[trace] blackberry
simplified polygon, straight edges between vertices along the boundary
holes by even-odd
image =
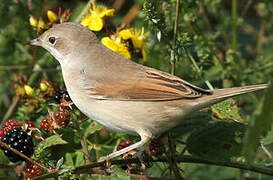
[[[61,91],[57,91],[53,98],[54,98],[54,100],[58,103],[60,103],[62,98],[63,98],[63,95],[65,95],[64,98],[66,101],[71,101],[71,99],[67,91],[65,90],[59,90]]]
[[[5,134],[1,139],[1,141],[7,144],[11,147],[17,150],[25,155],[29,157],[33,154],[34,150],[34,145],[32,139],[33,138],[20,128],[15,128]],[[24,159],[18,155],[11,151],[3,147],[0,148],[4,151],[4,154],[8,157],[10,161],[15,162],[19,161],[23,161]]]

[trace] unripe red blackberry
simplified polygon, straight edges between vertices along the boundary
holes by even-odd
[[[43,174],[43,172],[40,167],[34,164],[28,163],[27,164],[25,168],[25,173],[28,178],[33,178],[37,176],[39,176]]]
[[[152,156],[157,156],[155,157],[161,156],[164,152],[165,148],[164,150],[164,144],[158,139],[155,139],[151,140],[151,141],[149,145],[149,149]]]
[[[30,121],[26,121],[25,124],[26,124],[28,129],[31,128],[35,128],[35,124],[34,123]]]
[[[70,114],[68,110],[67,109],[63,109],[59,111],[54,114],[54,119],[57,124],[62,127],[65,127],[68,123],[70,118]]]
[[[6,135],[5,134],[3,129],[0,129],[0,141],[2,137],[2,136]]]
[[[40,125],[41,128],[46,131],[51,131],[53,128],[52,124],[52,120],[50,116],[46,116],[41,122]]]
[[[120,142],[117,148],[117,150],[120,150],[125,148],[133,144],[134,143],[129,140],[125,140],[125,141]]]
[[[21,127],[21,125],[18,121],[13,119],[10,119],[6,121],[4,125],[4,134],[5,134],[15,128],[17,128]]]
[[[6,133],[1,139],[1,141],[7,144],[11,147],[17,150],[25,155],[29,157],[33,154],[34,150],[34,145],[32,139],[33,138],[20,128],[14,128],[14,129]],[[7,149],[3,147],[0,148],[4,151],[4,154],[8,157],[10,161],[15,162],[19,161],[24,160],[22,157]]]

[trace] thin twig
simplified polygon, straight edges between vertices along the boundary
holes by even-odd
[[[176,14],[174,24],[173,39],[173,47],[171,51],[171,56],[170,61],[171,67],[170,72],[173,76],[174,75],[175,69],[175,64],[177,60],[178,57],[177,56],[175,52],[174,53],[175,49],[174,49],[176,46],[176,41],[178,30],[177,32],[178,26],[179,17],[180,7],[180,0],[176,0]]]
[[[3,126],[3,125],[6,121],[13,113],[18,103],[20,98],[17,96],[13,99],[11,106],[10,104],[9,108],[5,114],[1,122],[1,126]]]
[[[232,48],[235,53],[237,49],[237,0],[232,0]]]

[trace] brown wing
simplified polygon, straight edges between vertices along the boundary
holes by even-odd
[[[175,76],[150,68],[145,68],[145,75],[138,76],[134,77],[127,77],[123,79],[118,79],[118,84],[117,81],[104,79],[95,83],[94,86],[90,87],[87,89],[90,94],[93,98],[100,99],[120,100],[149,101],[163,101],[180,99],[185,98],[195,98],[200,97],[205,94],[211,94],[211,91],[202,89],[195,86]]]

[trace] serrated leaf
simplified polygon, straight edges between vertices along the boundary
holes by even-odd
[[[84,137],[86,137],[90,135],[95,133],[95,132],[100,130],[103,127],[97,123],[96,122],[91,120],[92,119],[87,119],[89,120],[82,122],[84,123],[81,123],[80,127],[84,135]]]
[[[49,137],[45,139],[45,140],[38,144],[38,145],[35,151],[35,154],[39,155],[40,154],[46,149],[52,146],[62,144],[66,144],[67,142],[63,140],[60,136],[56,135],[53,135]]]
[[[272,126],[273,122],[273,85],[272,83],[266,92],[265,96],[261,113],[254,118],[253,120],[249,122],[249,124],[246,135],[243,152],[246,157],[246,158],[249,162],[253,161],[258,147],[259,147],[261,138],[266,136],[270,130]]]
[[[243,146],[242,143],[242,139],[245,133],[246,127],[244,124],[236,122],[228,121],[217,121],[210,124],[206,127],[197,130],[192,133],[188,138],[186,142],[187,148],[190,153],[201,157],[210,159],[219,160],[229,160],[234,157],[238,157],[241,155],[241,151]]]
[[[237,105],[234,99],[231,98],[216,104],[212,106],[212,110],[215,116],[220,119],[230,119],[239,122],[245,122],[241,117],[239,113],[239,110]]]

